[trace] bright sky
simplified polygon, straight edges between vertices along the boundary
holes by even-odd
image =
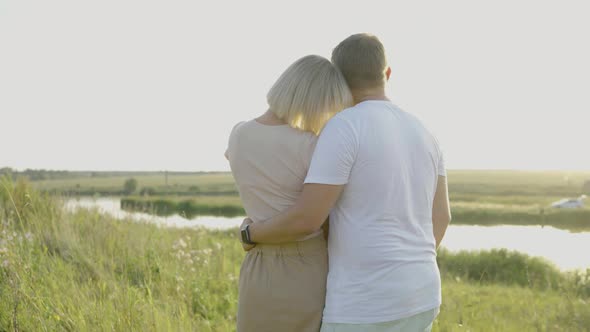
[[[90,1],[0,0],[0,167],[88,170],[229,170],[223,154],[229,132],[236,122],[255,117],[266,110],[265,93],[283,70],[297,58],[311,53],[329,57],[332,47],[352,33],[369,32],[378,35],[386,46],[393,74],[387,91],[398,105],[421,118],[439,138],[445,152],[448,168],[590,169],[590,153],[586,152],[590,127],[590,44],[588,40],[590,6],[587,1],[472,1],[288,1],[134,1],[112,0]]]

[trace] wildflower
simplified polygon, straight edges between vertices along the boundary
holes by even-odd
[[[189,257],[186,261],[187,266],[188,265],[192,265],[194,263],[192,259],[190,258]]]
[[[7,268],[9,266],[9,262],[8,260],[4,260],[2,263],[2,267]]]
[[[215,245],[217,250],[221,250],[222,246],[219,242],[216,242]]]
[[[190,254],[186,253],[181,249],[182,250],[178,250],[175,255],[178,260],[180,260],[188,256],[189,258],[190,256]]]
[[[185,248],[187,247],[187,243],[184,240],[180,239],[173,244],[173,249],[176,250],[180,248]]]
[[[33,240],[33,236],[32,233],[28,232],[26,233],[25,234],[25,239],[29,241],[30,242],[34,241]]]

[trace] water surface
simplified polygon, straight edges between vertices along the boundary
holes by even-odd
[[[543,257],[555,264],[563,270],[584,269],[590,268],[590,232],[579,232],[575,233],[565,230],[561,230],[553,227],[500,225],[495,226],[459,225],[450,225],[443,241],[442,246],[451,251],[468,250],[484,250],[504,248],[519,251],[530,255]],[[243,217],[226,218],[228,217],[200,216],[189,219],[176,215],[161,217],[139,212],[128,212],[121,209],[119,198],[79,198],[66,201],[66,208],[71,209],[82,208],[95,208],[102,212],[107,213],[117,218],[128,218],[134,220],[151,222],[164,227],[204,227],[210,229],[226,229],[238,227],[242,223]]]

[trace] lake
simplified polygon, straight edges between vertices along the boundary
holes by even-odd
[[[450,225],[441,246],[451,251],[468,250],[484,250],[504,248],[519,251],[530,255],[543,257],[552,262],[563,270],[585,269],[590,268],[590,232],[571,232],[550,227],[532,226],[514,226],[510,225],[490,226],[464,225]],[[117,218],[127,218],[133,220],[151,222],[164,227],[204,227],[210,229],[226,229],[238,227],[242,223],[243,217],[232,218],[209,216],[200,216],[190,219],[177,215],[162,217],[139,212],[128,212],[121,209],[119,198],[80,198],[67,200],[65,205],[67,209],[88,208],[97,208],[100,212],[109,214]]]

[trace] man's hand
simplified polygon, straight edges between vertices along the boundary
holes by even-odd
[[[255,244],[247,244],[242,242],[242,247],[245,252],[247,252],[254,248],[257,245]],[[245,218],[243,222],[240,227],[240,231],[241,230],[248,225],[253,223],[253,221],[249,218]],[[240,241],[241,239],[241,233],[240,235]]]

